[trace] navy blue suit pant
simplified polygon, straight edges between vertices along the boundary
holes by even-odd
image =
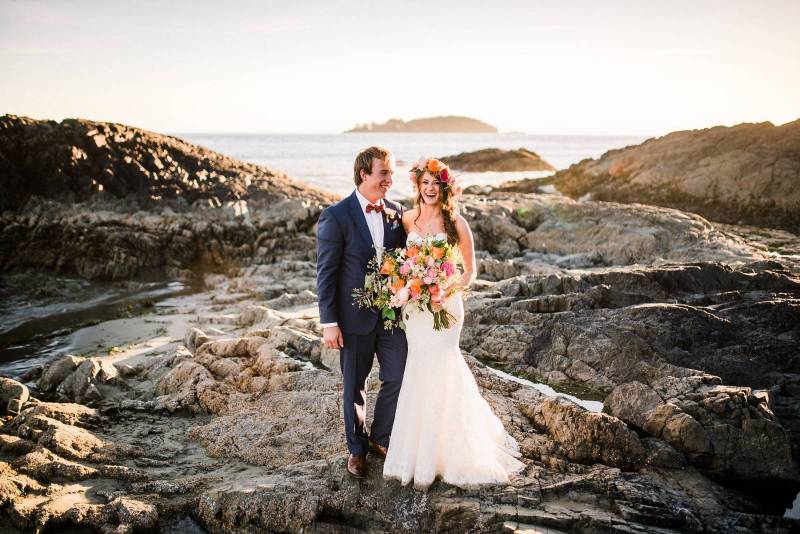
[[[382,321],[378,321],[372,331],[365,335],[359,335],[343,332],[344,345],[340,352],[340,362],[343,380],[343,410],[348,450],[353,454],[362,454],[368,452],[368,439],[388,448],[398,397],[402,382],[406,359],[407,345],[405,333],[399,329],[388,331],[384,329]],[[374,409],[373,422],[368,435],[366,427],[366,381],[376,355],[379,362],[379,376],[381,383]]]

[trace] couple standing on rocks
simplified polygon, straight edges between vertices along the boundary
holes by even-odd
[[[412,170],[411,177],[417,192],[413,208],[409,210],[385,197],[392,186],[395,162],[390,150],[373,145],[360,152],[354,161],[354,193],[323,211],[318,222],[317,277],[320,317],[326,347],[339,350],[343,384],[344,421],[349,453],[347,471],[356,478],[366,476],[368,452],[384,459],[383,476],[425,489],[438,477],[450,484],[465,487],[509,482],[509,476],[523,469],[516,443],[481,396],[473,376],[460,351],[459,341],[464,315],[462,292],[475,280],[476,268],[472,233],[465,219],[457,213],[456,198],[461,193],[446,165],[435,159],[421,159]],[[441,304],[456,320],[449,328],[435,330],[433,313],[406,306],[405,329],[386,330],[378,310],[354,306],[352,292],[364,286],[370,260],[390,249],[414,246],[429,238],[445,240],[460,250],[463,260],[459,285]],[[376,355],[379,362],[381,384],[369,433],[366,424],[366,381]]]

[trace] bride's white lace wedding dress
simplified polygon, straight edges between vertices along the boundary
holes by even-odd
[[[456,318],[457,322],[449,328],[437,332],[433,327],[433,315],[427,311],[419,311],[411,306],[407,306],[406,333],[408,344],[407,360],[388,451],[383,470],[384,477],[398,480],[404,485],[413,480],[416,487],[426,488],[438,477],[448,483],[462,487],[471,487],[483,484],[508,482],[510,474],[520,471],[525,465],[516,459],[519,455],[517,443],[508,434],[480,393],[475,380],[460,351],[459,340],[463,324],[464,310],[461,294],[454,294],[446,300],[445,306]],[[413,231],[408,237],[408,242],[423,239]]]

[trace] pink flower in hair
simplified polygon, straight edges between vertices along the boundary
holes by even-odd
[[[449,183],[450,179],[449,171],[448,168],[444,168],[439,174],[439,178],[440,182],[445,183]]]

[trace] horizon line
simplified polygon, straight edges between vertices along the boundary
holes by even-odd
[[[172,135],[176,136],[181,135],[336,135],[385,134],[396,135],[400,134],[415,135],[513,135],[562,137],[656,137],[660,134],[624,134],[562,133],[531,133],[518,131],[500,132],[491,133],[485,132],[366,132],[264,132],[232,131],[181,131],[179,132],[164,132],[165,135]]]

